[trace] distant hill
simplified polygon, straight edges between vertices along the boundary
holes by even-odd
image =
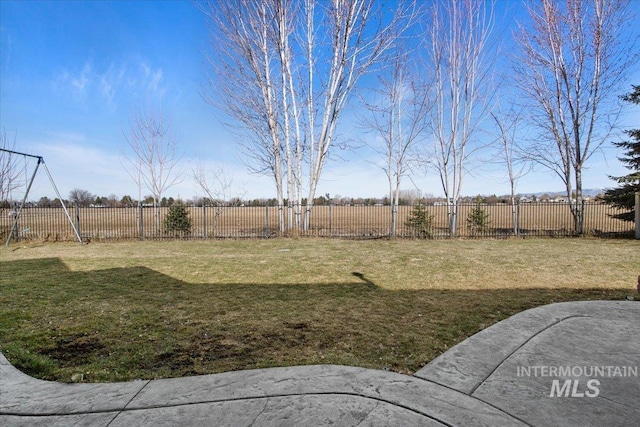
[[[537,197],[541,196],[545,194],[551,197],[562,196],[566,195],[566,191],[545,191],[547,192],[525,193],[519,193],[522,195],[531,196],[533,195]],[[583,189],[583,195],[587,197],[594,197],[599,194],[603,194],[606,189]]]

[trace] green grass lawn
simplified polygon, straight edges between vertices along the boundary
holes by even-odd
[[[0,347],[7,358],[20,369],[39,378],[64,381],[79,373],[85,381],[111,381],[171,377],[275,366],[324,363],[343,364],[412,373],[455,344],[482,329],[517,312],[543,304],[570,300],[639,298],[635,287],[640,270],[640,242],[629,240],[568,239],[399,241],[358,241],[307,239],[277,239],[260,241],[146,242],[26,245],[0,249]]]

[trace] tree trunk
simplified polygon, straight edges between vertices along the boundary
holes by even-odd
[[[512,193],[511,197],[512,217],[512,223],[514,234],[515,236],[519,236],[519,230],[518,217],[517,206],[516,204],[514,195]]]
[[[575,227],[575,231],[578,235],[583,236],[584,234],[584,210],[582,186],[582,173],[581,167],[576,167],[575,170],[576,188],[575,211],[574,215]]]
[[[458,232],[458,201],[454,198],[449,204],[449,231],[451,237],[456,237]]]

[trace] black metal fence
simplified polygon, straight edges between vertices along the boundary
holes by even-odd
[[[190,218],[191,226],[189,231],[168,231],[166,221],[170,208],[139,207],[119,208],[96,207],[70,208],[69,213],[83,240],[111,241],[137,239],[208,239],[269,238],[283,236],[333,237],[340,238],[450,238],[448,205],[399,206],[395,215],[390,206],[376,205],[344,205],[314,206],[311,212],[308,228],[295,225],[304,221],[298,210],[287,206],[256,207],[252,206],[191,206],[186,208],[186,215]],[[584,230],[577,230],[568,203],[538,203],[516,204],[458,204],[456,236],[464,238],[500,238],[533,236],[550,237],[565,237],[585,234],[600,237],[633,237],[634,224],[612,218],[621,211],[601,203],[584,203]],[[27,207],[22,210],[12,234],[12,240],[59,241],[74,241],[76,237],[72,227],[62,208]],[[13,227],[16,211],[5,208],[0,214],[0,235],[5,242]],[[391,227],[393,214],[397,220],[394,234]]]

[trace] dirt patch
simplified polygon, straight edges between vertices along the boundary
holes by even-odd
[[[308,345],[307,337],[305,331],[309,326],[305,323],[294,323],[278,330],[270,330],[252,333],[239,336],[217,335],[206,338],[201,337],[192,341],[188,345],[159,354],[153,362],[154,369],[168,368],[174,371],[180,371],[186,374],[199,372],[199,367],[203,365],[215,365],[232,369],[234,365],[241,366],[247,366],[257,362],[264,358],[266,354],[277,354]]]
[[[188,372],[197,365],[208,362],[219,361],[226,359],[244,359],[248,357],[252,351],[249,347],[244,344],[242,340],[223,336],[217,336],[209,338],[201,338],[190,343],[189,345],[159,354],[155,359],[154,364],[155,368],[169,367],[172,370],[186,370]]]
[[[97,336],[79,335],[81,336],[65,336],[57,338],[54,347],[43,351],[44,354],[57,361],[61,367],[72,366],[76,366],[88,363],[89,359],[108,355],[108,351],[104,345]]]
[[[309,329],[309,325],[307,322],[303,322],[293,323],[285,322],[285,326],[286,326],[293,329],[300,330],[304,330]]]

